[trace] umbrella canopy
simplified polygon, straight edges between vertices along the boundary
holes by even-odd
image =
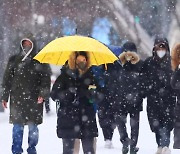
[[[118,56],[123,52],[121,47],[120,46],[110,45],[107,47],[117,56]]]
[[[92,38],[88,37],[80,36],[77,35],[73,36],[67,36],[56,39],[52,41],[43,48],[34,58],[35,59],[42,63],[46,63],[58,65],[64,65],[67,60],[68,60],[71,53],[75,51],[85,51],[90,53],[90,59],[91,65],[99,65],[108,63],[112,63],[116,60],[118,59],[111,51],[109,48],[102,43]]]

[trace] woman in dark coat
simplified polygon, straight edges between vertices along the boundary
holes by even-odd
[[[172,68],[174,72],[172,77],[171,84],[174,90],[175,88],[177,95],[177,100],[175,108],[175,117],[174,134],[174,143],[173,148],[176,149],[180,149],[180,43],[178,44],[174,47],[174,48],[172,52],[172,61],[171,59],[172,64]]]
[[[171,86],[170,83],[171,76],[172,74],[170,58],[170,52],[168,43],[167,39],[163,38],[156,38],[155,41],[153,49],[153,56],[146,59],[143,66],[143,74],[142,81],[144,96],[147,97],[147,113],[150,126],[151,130],[155,133],[156,137],[156,141],[158,146],[158,149],[156,154],[158,154],[166,152],[170,153],[170,149],[168,148],[170,143],[170,133],[173,129],[174,109],[176,99],[174,91]]]
[[[135,44],[132,42],[126,42],[122,48],[123,52],[119,57],[122,65],[121,69],[120,67],[116,76],[118,75],[117,80],[117,84],[118,88],[117,90],[118,94],[118,98],[113,106],[115,113],[115,121],[119,131],[120,135],[120,139],[123,145],[122,152],[123,154],[127,154],[129,150],[129,144],[130,146],[130,154],[135,154],[138,150],[138,148],[136,147],[138,139],[139,131],[139,121],[140,111],[142,111],[142,103],[143,99],[141,98],[140,91],[140,75],[142,64],[142,62],[139,57],[137,53],[136,54],[137,50]],[[130,114],[131,136],[129,140],[126,128],[126,123],[127,115]]]
[[[8,98],[10,97],[10,121],[13,125],[13,138],[12,153],[23,153],[22,144],[24,125],[29,125],[29,146],[27,150],[28,153],[35,154],[36,152],[35,146],[37,145],[38,141],[38,130],[37,125],[42,123],[43,111],[43,100],[49,97],[50,85],[50,77],[47,71],[47,65],[42,65],[37,61],[32,59],[36,53],[36,47],[32,37],[28,37],[21,40],[21,49],[20,53],[11,57],[10,58],[5,71],[2,85],[3,89],[2,95],[1,100],[2,98],[2,104],[4,108],[8,108],[7,107]]]
[[[98,131],[96,122],[96,118],[93,104],[91,100],[93,95],[95,94],[94,91],[89,90],[90,86],[95,84],[92,73],[90,68],[90,59],[88,53],[82,51],[80,52],[75,52],[70,55],[68,62],[68,66],[64,68],[61,74],[54,83],[51,94],[51,98],[55,101],[60,101],[60,107],[58,111],[57,130],[57,134],[59,138],[62,138],[63,142],[63,154],[72,154],[74,150],[74,144],[75,139],[81,139],[84,153],[86,154],[90,153],[94,154],[95,152],[93,147],[94,137],[98,137]]]

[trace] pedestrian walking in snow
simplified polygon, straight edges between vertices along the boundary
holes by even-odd
[[[143,73],[142,81],[144,89],[143,90],[144,94],[143,95],[148,98],[147,99],[147,111],[148,119],[150,126],[151,130],[155,133],[156,140],[158,147],[156,154],[169,154],[170,152],[169,146],[170,142],[170,134],[173,128],[174,112],[174,108],[176,100],[175,93],[170,84],[171,77],[172,73],[171,66],[170,51],[168,42],[166,38],[156,38],[155,41],[152,53],[153,55],[145,60],[142,71]]]
[[[116,76],[117,68],[120,67],[120,64],[116,62],[112,63],[114,64],[110,64],[102,65],[98,67],[97,66],[94,72],[96,78],[97,75],[98,80],[97,80],[102,90],[103,95],[104,93],[104,98],[102,102],[98,104],[98,117],[100,126],[102,129],[103,134],[105,143],[105,148],[111,149],[112,147],[113,149],[112,139],[115,127],[116,127],[115,122],[114,114],[113,109],[113,105],[116,97],[113,96],[115,96],[117,91],[116,90],[117,87],[116,82]],[[111,45],[109,46],[108,46],[115,55],[118,56],[122,51],[121,47],[112,45]]]
[[[43,101],[49,97],[50,81],[50,77],[46,71],[47,67],[41,64],[37,61],[32,59],[37,52],[36,48],[36,44],[32,36],[33,35],[28,34],[26,38],[22,39],[20,43],[20,52],[16,55],[10,57],[5,71],[2,85],[3,89],[2,95],[1,100],[2,98],[2,104],[4,108],[8,108],[7,107],[8,98],[10,97],[9,102],[10,100],[10,121],[13,125],[13,129],[12,138],[13,139],[12,146],[12,154],[19,154],[23,153],[22,145],[23,137],[24,125],[28,125],[29,130],[28,141],[28,145],[27,154],[37,154],[36,149],[36,145],[38,144],[39,134],[38,125],[42,123],[43,111]]]
[[[63,154],[73,154],[75,150],[74,149],[76,139],[81,139],[83,150],[85,154],[95,154],[94,145],[94,138],[98,136],[98,131],[96,121],[96,115],[92,101],[92,99],[95,93],[94,91],[89,90],[89,87],[95,84],[98,86],[95,81],[90,67],[91,66],[90,61],[89,53],[82,51],[78,52],[73,52],[68,60],[68,66],[63,68],[63,70],[60,75],[55,82],[52,89],[51,97],[54,101],[58,101],[60,104],[57,115],[58,116],[57,125],[57,134],[59,138],[62,138],[63,144]]]
[[[141,62],[139,55],[138,57],[136,45],[132,42],[128,41],[123,45],[122,49],[123,53],[120,54],[119,58],[121,62],[122,66],[118,70],[118,71],[116,75],[117,79],[117,83],[116,83],[118,87],[117,89],[117,93],[118,97],[113,106],[115,114],[115,121],[119,131],[120,136],[120,140],[123,144],[122,151],[123,154],[127,154],[129,150],[129,145],[130,147],[130,154],[136,154],[139,149],[136,147],[138,139],[139,133],[139,123],[140,111],[142,111],[142,100],[143,100],[140,93],[140,75],[142,64],[142,60]],[[128,113],[130,115],[131,135],[129,139],[128,134],[126,129],[126,125],[127,117]]]
[[[103,101],[99,102],[101,103],[96,102],[98,107],[97,108],[98,117],[100,126],[102,129],[103,134],[105,143],[105,148],[109,148],[107,149],[113,148],[112,140],[113,132],[114,134],[115,125],[114,116],[112,108],[112,102],[113,100],[110,94],[110,92],[112,89],[112,85],[108,85],[109,81],[107,80],[112,80],[112,78],[107,74],[108,70],[110,70],[107,64],[108,69],[104,66],[106,65],[102,65],[100,66],[95,66],[92,68],[93,72],[94,75],[97,80],[99,85],[101,88],[102,93],[104,94]]]
[[[174,143],[173,148],[176,149],[180,149],[180,43],[178,43],[174,48],[172,51],[172,58],[171,62],[173,71],[174,71],[171,82],[172,88],[176,90],[177,96],[177,100],[175,108],[175,117],[174,134]]]

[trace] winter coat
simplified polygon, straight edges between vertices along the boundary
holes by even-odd
[[[171,84],[173,88],[177,90],[177,101],[175,109],[175,124],[174,128],[175,126],[174,131],[174,144],[173,148],[178,149],[180,149],[180,69],[177,68],[174,73],[172,79]]]
[[[33,50],[32,51],[28,57],[23,61],[22,60],[24,56],[22,54],[22,48],[20,52],[20,53],[9,58],[9,59],[6,70],[5,70],[3,82],[2,84],[3,90],[1,99],[5,101],[8,101],[9,96],[10,98],[10,123],[17,124],[26,124],[31,123],[40,124],[42,123],[43,109],[43,103],[39,104],[37,102],[39,96],[44,98],[45,99],[49,97],[50,85],[50,75],[47,70],[47,65],[43,65],[41,64],[37,61],[32,59],[33,57],[36,53],[35,42],[33,42],[34,46]]]
[[[80,138],[78,139],[97,137],[98,135],[98,131],[96,123],[96,118],[94,109],[93,104],[91,100],[94,95],[94,90],[93,92],[88,89],[90,85],[96,84],[98,86],[95,82],[94,79],[91,69],[88,69],[85,73],[80,76],[78,71],[76,70],[72,70],[67,67],[66,68],[64,67],[62,72],[61,73],[61,74],[57,79],[54,84],[51,93],[51,98],[55,101],[56,101],[60,102],[60,106],[58,110],[57,117],[58,115],[57,126],[57,134],[59,138]]]
[[[114,115],[112,107],[113,101],[112,96],[114,95],[110,95],[111,91],[114,92],[116,91],[111,90],[116,86],[114,85],[112,86],[110,81],[114,81],[112,80],[112,76],[110,76],[110,72],[116,71],[117,70],[112,70],[114,66],[113,65],[115,64],[107,64],[107,69],[106,71],[105,65],[97,66],[98,67],[93,67],[93,74],[94,74],[96,79],[98,83],[101,88],[102,94],[103,92],[103,97],[101,101],[96,103],[98,104],[98,116],[100,127],[103,128],[109,127],[114,125]]]
[[[158,130],[163,127],[165,127],[170,132],[173,128],[174,108],[176,99],[174,91],[171,86],[170,83],[172,72],[170,64],[170,57],[168,53],[163,59],[159,59],[155,56],[146,59],[143,65],[142,74],[143,72],[142,80],[141,82],[143,87],[144,97],[147,97],[147,110],[148,118],[151,129],[153,132]]]
[[[180,52],[180,43],[176,45],[172,52],[172,58],[171,62],[172,64],[172,68],[174,71],[173,73],[171,82],[172,88],[176,90],[177,98],[177,100],[175,108],[175,117],[174,134],[174,143],[173,148],[178,149],[180,149],[180,69],[178,67],[180,64],[180,56],[179,58]]]
[[[120,59],[122,64],[122,67],[119,68],[117,75],[118,75],[117,80],[117,84],[118,88],[117,90],[118,94],[118,98],[115,102],[114,106],[114,110],[115,110],[117,115],[123,115],[129,113],[136,113],[142,111],[142,102],[143,100],[140,94],[140,75],[142,64],[143,62],[140,60],[138,55],[134,52],[133,52],[127,51],[129,52],[124,52],[120,55]],[[129,62],[125,60],[125,55],[127,54],[132,57],[130,61]]]

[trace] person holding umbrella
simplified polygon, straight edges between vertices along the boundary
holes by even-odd
[[[74,147],[75,139],[81,139],[83,147],[84,153],[88,153],[94,154],[95,152],[93,145],[94,143],[94,139],[98,134],[94,106],[93,102],[99,102],[103,100],[104,96],[99,89],[97,82],[95,82],[93,74],[91,70],[91,65],[100,65],[108,63],[112,63],[118,59],[109,49],[109,48],[102,43],[92,38],[88,37],[75,35],[76,36],[67,36],[56,39],[52,41],[43,48],[34,58],[42,63],[47,63],[59,65],[63,65],[67,62],[68,64],[63,69],[60,76],[58,77],[53,86],[51,94],[51,97],[54,101],[59,102],[60,106],[58,110],[57,133],[58,137],[63,139],[63,150],[64,154],[72,154],[74,151]],[[96,87],[96,91],[92,90]],[[91,86],[95,84],[96,86]]]
[[[94,109],[93,104],[91,100],[94,93],[89,90],[90,86],[96,84],[93,77],[90,67],[91,66],[90,62],[90,58],[87,52],[82,51],[78,52],[75,52],[71,54],[68,60],[68,67],[64,68],[65,69],[57,79],[54,84],[51,93],[51,98],[55,101],[60,101],[60,107],[57,114],[58,118],[57,125],[57,134],[59,138],[62,138],[63,144],[63,154],[72,154],[74,150],[75,139],[81,139],[84,153],[86,154],[90,153],[93,154],[95,153],[93,145],[94,143],[94,137],[98,137],[98,131],[96,122],[96,118]]]

